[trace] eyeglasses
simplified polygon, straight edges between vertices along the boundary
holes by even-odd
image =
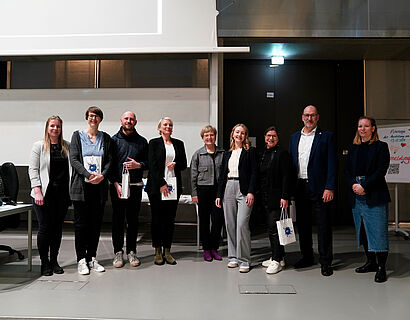
[[[265,137],[274,139],[279,137],[276,135],[271,135],[267,134],[266,136],[265,134]]]
[[[88,117],[90,119],[94,119],[99,118],[99,116],[94,114],[89,114]]]
[[[304,119],[305,118],[309,118],[310,116],[310,118],[314,118],[319,114],[314,113],[312,114],[303,114]]]

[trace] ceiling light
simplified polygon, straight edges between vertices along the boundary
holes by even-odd
[[[283,65],[284,63],[284,57],[282,56],[272,56],[271,59],[271,65]]]

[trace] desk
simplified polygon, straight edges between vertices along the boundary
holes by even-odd
[[[10,205],[4,205],[0,206],[0,217],[4,217],[16,214],[27,212],[27,220],[28,228],[27,232],[28,238],[28,271],[31,271],[32,267],[32,208],[32,204],[17,204],[16,206]]]

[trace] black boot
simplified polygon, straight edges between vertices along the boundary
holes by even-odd
[[[50,263],[53,271],[55,274],[63,274],[64,272],[63,268],[58,264],[57,259],[52,259]]]
[[[375,282],[380,283],[382,283],[386,281],[387,280],[386,269],[386,267],[385,269],[388,253],[389,252],[376,252],[378,268],[375,277]]]
[[[51,265],[48,259],[46,260],[42,260],[41,263],[41,275],[44,276],[52,276],[53,274],[52,266]]]
[[[367,260],[365,264],[355,269],[355,272],[358,273],[363,273],[374,272],[378,270],[378,266],[376,262],[376,253],[374,252],[369,252],[365,246],[365,252],[367,259]]]

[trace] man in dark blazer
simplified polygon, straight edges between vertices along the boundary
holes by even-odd
[[[333,199],[336,181],[336,148],[334,134],[328,131],[323,130],[317,127],[319,119],[319,114],[315,106],[309,105],[303,110],[302,119],[304,126],[301,131],[297,132],[291,136],[289,149],[297,174],[296,190],[295,194],[297,218],[297,223],[299,234],[299,240],[302,259],[295,264],[295,268],[303,268],[308,267],[314,264],[312,244],[312,212],[316,215],[318,240],[319,261],[321,265],[321,272],[323,276],[329,276],[333,274],[333,270],[331,266],[333,257],[332,248],[332,235],[330,205]]]

